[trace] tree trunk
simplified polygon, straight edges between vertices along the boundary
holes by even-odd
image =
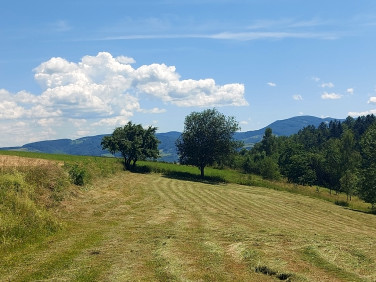
[[[201,168],[200,166],[201,178],[204,178],[204,166],[202,166]]]
[[[127,170],[127,159],[128,158],[124,157],[124,170]]]
[[[131,160],[130,159],[126,159],[125,162],[125,168],[126,170],[130,170],[131,166],[130,167]]]

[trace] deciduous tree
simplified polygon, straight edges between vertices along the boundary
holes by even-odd
[[[184,131],[178,139],[176,143],[180,161],[183,164],[188,164],[196,166],[200,169],[201,177],[204,177],[204,168],[209,165],[211,165],[215,162],[220,162],[227,158],[241,146],[240,142],[233,139],[233,136],[236,131],[240,129],[237,122],[234,117],[227,117],[215,109],[208,109],[201,112],[193,112],[186,117]]]
[[[123,127],[119,127],[115,129],[111,136],[105,136],[102,140],[101,144],[103,149],[107,149],[110,153],[114,154],[119,151],[124,159],[124,165],[126,169],[130,169],[131,167],[135,167],[137,161],[140,160],[150,158],[155,159],[159,156],[158,145],[159,142],[155,135],[157,128],[149,126],[146,130],[139,124],[137,125],[130,122]]]

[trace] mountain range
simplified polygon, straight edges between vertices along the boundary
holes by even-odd
[[[102,150],[100,143],[102,139],[106,134],[102,135],[90,136],[73,140],[69,139],[63,139],[43,141],[29,143],[19,147],[8,147],[0,148],[0,150],[12,150],[38,152],[58,154],[84,155],[99,156],[106,156],[110,155],[108,151]],[[234,138],[243,141],[245,145],[245,147],[250,148],[256,143],[262,140],[263,135],[266,128],[271,128],[274,135],[279,136],[289,136],[296,133],[301,129],[309,125],[312,125],[316,127],[323,122],[328,123],[332,120],[337,120],[333,118],[320,118],[312,116],[299,116],[276,121],[265,127],[258,130],[243,132],[239,132],[235,133]],[[173,162],[178,160],[178,156],[176,151],[175,142],[181,133],[174,131],[164,133],[157,133],[156,136],[160,142],[159,149],[161,154],[160,161]]]

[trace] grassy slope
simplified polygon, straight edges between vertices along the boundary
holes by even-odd
[[[96,280],[118,281],[139,280],[150,281],[187,280],[220,281],[261,281],[276,280],[278,275],[291,275],[292,280],[313,281],[355,281],[376,279],[376,254],[372,249],[376,244],[376,216],[347,210],[327,202],[304,196],[269,189],[243,186],[234,184],[209,184],[174,179],[157,174],[138,174],[122,172],[110,178],[97,180],[88,191],[82,191],[77,198],[65,201],[60,209],[60,216],[67,224],[66,229],[42,242],[5,253],[0,254],[0,277],[4,280],[18,281],[41,280],[45,279],[91,281]]]

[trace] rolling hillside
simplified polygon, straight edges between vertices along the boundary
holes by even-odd
[[[82,190],[78,195],[63,202],[58,212],[66,227],[61,231],[43,241],[20,248],[15,248],[8,252],[0,252],[0,277],[5,281],[39,281],[43,280],[74,281],[284,281],[376,281],[376,257],[373,247],[376,243],[376,219],[374,215],[351,211],[322,200],[276,190],[232,184],[210,184],[179,180],[159,174],[138,174],[122,172],[108,178],[99,179],[88,189]]]
[[[102,149],[100,144],[102,139],[105,135],[99,135],[95,136],[85,137],[74,140],[66,139],[43,141],[26,144],[20,147],[0,148],[3,150],[18,150],[34,152],[55,153],[63,154],[101,156],[108,154],[108,152],[103,150]],[[334,118],[324,118],[326,119],[310,116],[300,116],[274,122],[266,127],[255,131],[239,132],[235,134],[235,138],[244,142],[246,147],[250,147],[261,140],[265,130],[268,127],[272,128],[274,134],[278,136],[288,136],[297,132],[306,126],[311,125],[317,126],[322,122],[328,122]],[[156,136],[160,140],[159,149],[161,153],[161,161],[173,162],[178,160],[175,146],[175,142],[181,133],[174,131],[171,132],[163,133],[157,133]]]

